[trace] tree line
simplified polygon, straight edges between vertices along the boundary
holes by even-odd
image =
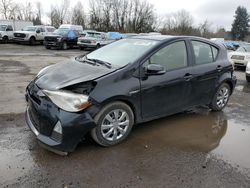
[[[61,0],[61,3],[51,6],[49,11],[45,13],[43,10],[40,2],[31,3],[33,1],[22,3],[18,2],[18,3],[13,0],[0,0],[0,14],[3,19],[13,19],[31,21],[36,25],[42,24],[42,16],[47,16],[49,19],[51,24],[57,28],[62,24],[72,23],[71,24],[81,25],[85,28],[93,29],[106,32],[107,31],[117,31],[127,33],[132,33],[161,32],[162,34],[177,35],[193,35],[207,38],[216,37],[220,37],[229,39],[232,38],[238,40],[243,40],[249,33],[249,15],[246,8],[239,6],[235,13],[235,18],[233,23],[231,32],[227,32],[223,27],[219,28],[215,31],[211,29],[212,24],[207,20],[205,20],[197,26],[194,25],[194,19],[190,13],[184,10],[162,16],[158,16],[155,11],[153,5],[146,0],[89,0],[88,11],[85,11],[83,3],[80,1],[76,3],[74,7],[71,8],[70,4],[70,0]]]

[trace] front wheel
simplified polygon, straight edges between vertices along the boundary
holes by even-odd
[[[121,142],[127,138],[133,126],[134,122],[134,116],[133,112],[130,107],[126,104],[122,102],[114,102],[107,105],[96,115],[94,119],[97,126],[93,129],[92,128],[91,135],[92,137],[99,145],[104,146],[111,146],[117,144]]]
[[[69,49],[68,48],[67,42],[64,41],[62,45],[62,49],[65,50]]]
[[[222,83],[224,84],[221,84],[219,88],[217,90],[210,105],[210,108],[214,111],[221,111],[226,105],[228,103],[231,92],[231,88],[230,87],[227,83]]]

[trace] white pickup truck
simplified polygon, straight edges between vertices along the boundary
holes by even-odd
[[[13,40],[18,43],[25,42],[26,42],[32,45],[36,43],[37,42],[41,42],[39,43],[43,44],[44,38],[45,36],[50,34],[54,32],[55,28],[53,26],[49,26],[37,25],[35,26],[28,26],[23,29],[20,31],[14,32],[14,36]]]
[[[33,26],[33,23],[28,21],[12,20],[0,20],[0,42],[2,42],[7,43],[8,41],[13,39],[13,35],[14,31],[19,30],[27,26]]]

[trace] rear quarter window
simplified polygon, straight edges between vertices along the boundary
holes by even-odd
[[[215,61],[218,55],[218,51],[219,52],[217,48],[209,44],[203,42],[197,41],[193,41],[191,42],[193,47],[195,58],[195,64],[199,65],[200,64],[204,64],[211,63]]]

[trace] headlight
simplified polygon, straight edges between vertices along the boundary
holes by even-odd
[[[44,94],[48,96],[55,105],[64,110],[70,112],[77,112],[82,110],[85,109],[91,105],[91,103],[87,100],[89,99],[88,96],[82,94],[78,94],[67,91],[60,90],[56,91],[53,91],[43,90]]]
[[[60,38],[57,38],[58,43],[59,42],[63,39],[59,37]]]
[[[1,33],[0,32],[0,37],[2,37]]]

